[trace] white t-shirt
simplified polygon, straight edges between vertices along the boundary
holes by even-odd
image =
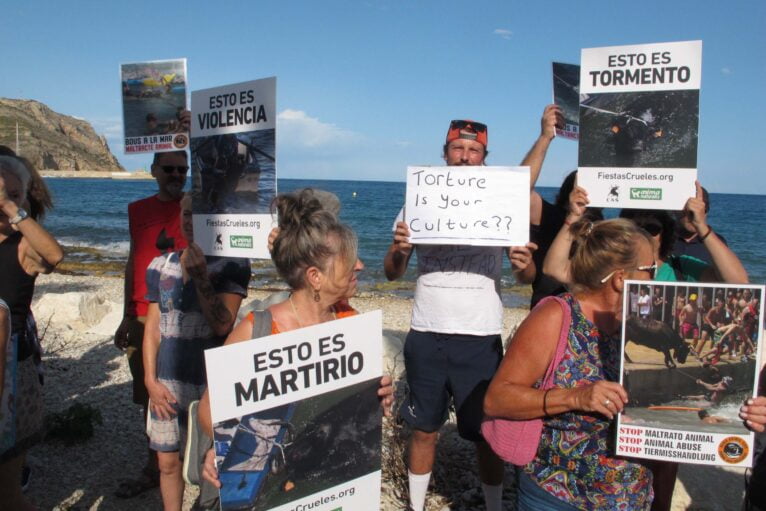
[[[484,336],[500,334],[502,330],[503,305],[501,301],[500,282],[504,247],[494,247],[455,245],[422,245],[416,245],[418,272],[411,323],[411,328],[418,331]],[[403,219],[401,211],[396,221]]]
[[[643,295],[639,297],[638,302],[639,308],[639,312],[641,316],[648,316],[651,312],[651,297],[647,294],[648,295]]]

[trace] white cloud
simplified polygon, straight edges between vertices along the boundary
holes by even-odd
[[[727,75],[731,74],[731,69],[727,67],[723,67],[721,70],[721,72],[722,74]]]
[[[510,40],[513,32],[507,29],[498,28],[493,31],[493,34],[498,36],[503,39],[508,40]]]
[[[305,111],[286,109],[277,115],[277,131],[279,139],[287,145],[309,148],[340,147],[359,142],[362,137],[354,132],[340,128],[333,124],[323,122],[316,118],[308,116]]]

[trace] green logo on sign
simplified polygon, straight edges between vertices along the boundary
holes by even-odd
[[[662,200],[662,188],[630,188],[630,198],[634,200]]]
[[[231,248],[249,249],[253,249],[253,241],[252,236],[236,235],[230,235],[230,244]]]

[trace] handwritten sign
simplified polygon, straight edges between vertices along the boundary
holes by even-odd
[[[529,241],[529,167],[490,167],[486,166],[446,167],[412,166],[408,168],[405,213],[405,220],[410,230],[410,242],[417,244],[431,244],[508,246],[523,245]]]

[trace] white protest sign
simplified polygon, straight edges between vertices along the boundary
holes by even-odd
[[[702,41],[686,41],[661,43],[581,49],[580,94],[682,90],[695,90],[700,88]]]
[[[276,77],[262,79],[192,92],[192,116],[191,143],[193,187],[193,222],[195,241],[207,255],[269,259],[267,237],[274,224],[268,208],[276,193],[275,131],[276,123]]]
[[[186,58],[122,64],[120,68],[123,112],[124,148],[126,154],[162,152],[185,150],[189,144],[189,126],[182,122],[182,114],[187,108],[187,65]]]
[[[221,510],[250,509],[258,510],[335,509],[378,509],[380,501],[381,459],[381,408],[378,396],[382,371],[382,314],[380,310],[209,350],[205,352],[218,475],[222,485],[220,495]],[[284,474],[289,474],[292,487],[288,493]]]
[[[500,246],[517,246],[527,244],[529,237],[529,167],[471,166],[448,166],[444,167],[408,166],[405,211],[404,217],[410,231],[410,242],[414,244],[434,244]]]
[[[752,467],[755,447],[755,434],[747,428],[739,416],[739,404],[757,393],[760,365],[755,363],[762,352],[764,315],[763,299],[766,289],[761,285],[740,284],[640,281],[626,280],[623,301],[621,365],[619,382],[629,393],[630,401],[618,416],[615,451],[617,455],[694,464]],[[717,296],[727,296],[729,292],[750,294],[751,300],[743,310],[739,327],[735,324],[718,326],[710,339],[710,350],[706,349],[706,341],[699,342],[699,327],[695,322],[700,304]],[[689,344],[696,345],[702,359],[724,357],[725,340],[730,335],[743,336],[742,357],[717,366],[705,367],[690,353]],[[653,304],[647,313],[637,315],[629,305],[630,295],[639,295],[662,298],[658,309]],[[691,323],[684,319],[682,329],[675,324],[679,319],[662,304],[676,304],[681,297],[688,301],[681,314],[693,316]],[[743,330],[738,334],[735,327]]]
[[[697,156],[699,113],[699,91],[701,80],[701,40],[585,49],[581,53],[580,82],[580,136],[578,170],[578,184],[588,191],[590,206],[680,210],[695,191],[694,182],[697,178]]]
[[[208,350],[205,354],[212,419],[214,423],[271,408],[356,384],[382,375],[382,313],[378,310],[288,332]]]

